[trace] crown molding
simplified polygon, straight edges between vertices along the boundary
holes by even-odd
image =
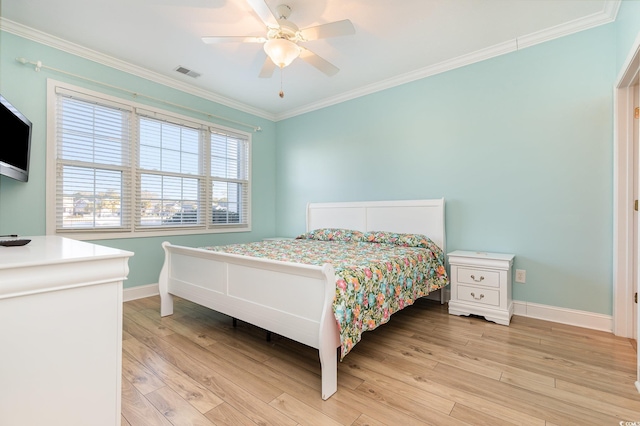
[[[275,122],[275,116],[269,112],[259,109],[181,81],[163,75],[141,67],[62,39],[4,18],[0,16],[0,31],[4,31],[56,49],[136,76],[228,107]]]
[[[370,94],[448,71],[532,46],[615,21],[622,0],[606,0],[602,11],[582,18],[541,31],[530,34],[465,55],[372,84],[309,104],[302,107],[281,113],[276,115],[276,121],[283,120]]]
[[[615,21],[621,5],[622,0],[606,0],[603,9],[603,13],[611,17],[611,22]]]
[[[525,48],[589,29],[594,28],[598,26],[607,24],[615,21],[620,6],[621,0],[609,0],[605,2],[604,9],[600,12],[553,27],[523,36],[517,39],[519,49]]]

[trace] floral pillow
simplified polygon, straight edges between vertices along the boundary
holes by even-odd
[[[353,242],[360,241],[366,241],[362,232],[353,230],[336,228],[320,228],[300,235],[295,239],[309,239],[323,241],[349,241]]]
[[[424,235],[420,234],[413,234],[395,233],[383,231],[373,231],[364,233],[364,241],[378,243],[391,244],[401,246],[426,248],[435,251],[440,250],[434,242]]]
[[[367,242],[376,243],[388,244],[400,246],[426,248],[438,253],[440,249],[434,242],[424,235],[420,234],[414,234],[396,233],[384,231],[378,231],[362,232],[354,230],[335,228],[322,228],[307,232],[296,237],[296,239],[305,239],[323,241]]]

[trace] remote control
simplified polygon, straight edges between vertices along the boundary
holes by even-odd
[[[10,247],[13,246],[23,246],[27,244],[32,240],[28,239],[11,239],[9,240],[0,240],[0,246]]]

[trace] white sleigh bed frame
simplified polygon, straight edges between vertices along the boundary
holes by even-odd
[[[161,316],[173,314],[173,295],[177,296],[318,349],[321,366],[322,399],[326,401],[337,389],[337,349],[340,345],[338,328],[332,309],[335,292],[335,278],[333,265],[314,266],[263,259],[174,245],[164,241],[165,260],[159,279],[159,290],[161,298]],[[322,228],[340,228],[364,231],[383,231],[424,234],[445,250],[444,199],[430,200],[323,203],[310,203],[307,208],[307,231]]]

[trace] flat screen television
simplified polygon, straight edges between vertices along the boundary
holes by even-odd
[[[31,140],[32,123],[0,94],[0,134],[2,134],[2,142],[0,142],[0,174],[24,182],[28,181]]]

